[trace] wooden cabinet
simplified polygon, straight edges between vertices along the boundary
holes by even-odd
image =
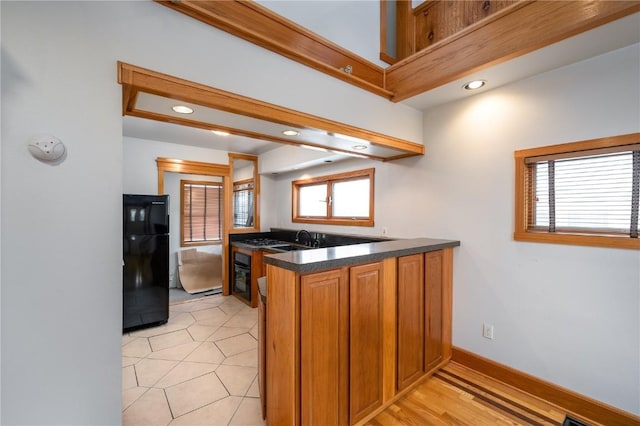
[[[425,329],[425,302],[424,259],[423,253],[398,258],[397,281],[397,389],[402,390],[419,378],[424,375]]]
[[[441,250],[425,253],[425,372],[429,372],[437,368],[445,361],[451,358],[451,329],[452,311],[451,300],[452,260],[450,250]]]
[[[346,270],[334,270],[303,276],[301,280],[301,367],[303,372],[301,380],[301,416],[303,425],[343,425],[348,423],[348,322],[348,278]]]
[[[266,417],[266,406],[267,402],[266,385],[266,313],[266,306],[260,298],[258,305],[258,315],[259,319],[258,322],[258,382],[260,399],[261,403],[262,417],[264,420]]]
[[[353,424],[380,406],[383,400],[382,378],[383,362],[383,297],[382,262],[301,276],[301,368],[303,372],[301,380],[301,422],[305,425]]]
[[[383,306],[383,294],[382,263],[379,262],[350,268],[349,283],[350,289],[349,306],[350,310],[349,315],[350,322],[349,333],[350,341],[349,350],[350,414],[351,424],[358,421],[381,405],[383,400]]]
[[[431,370],[439,367],[451,357],[451,315],[452,247],[446,249],[395,258],[391,257],[373,263],[350,265],[338,269],[307,273],[298,273],[267,264],[268,291],[266,364],[267,420],[270,424],[313,425],[344,425],[364,422],[377,410],[392,403],[398,396],[398,391],[408,388]]]

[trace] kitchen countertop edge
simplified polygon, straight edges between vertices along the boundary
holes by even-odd
[[[402,239],[389,241],[323,248],[265,255],[264,263],[298,273],[307,273],[339,268],[346,266],[381,260],[386,258],[397,257],[439,250],[447,248],[460,246],[460,241],[452,240],[425,238],[417,238],[415,239]]]

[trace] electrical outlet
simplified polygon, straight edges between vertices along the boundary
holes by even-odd
[[[493,325],[484,323],[483,326],[483,337],[493,340],[494,338],[494,327]]]

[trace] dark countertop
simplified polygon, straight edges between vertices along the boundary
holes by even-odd
[[[272,265],[299,273],[306,273],[332,269],[355,264],[377,261],[383,259],[433,251],[461,245],[459,241],[451,240],[424,238],[404,239],[389,241],[323,248],[295,251],[285,253],[264,255],[264,263]]]

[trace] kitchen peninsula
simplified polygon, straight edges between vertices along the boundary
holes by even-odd
[[[296,251],[265,256],[267,283],[265,370],[261,374],[266,395],[266,414],[268,424],[341,425],[362,423],[390,404],[424,377],[444,365],[451,357],[452,276],[453,248],[460,245],[459,241],[419,238]]]

